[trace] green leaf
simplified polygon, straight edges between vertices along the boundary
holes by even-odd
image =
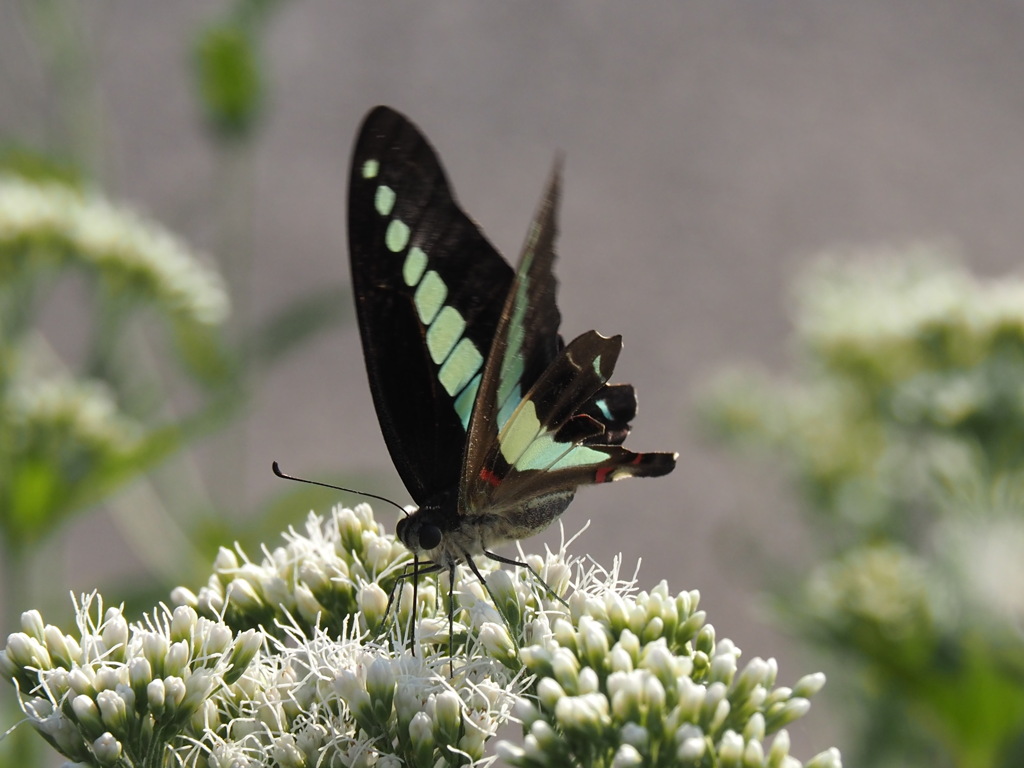
[[[250,26],[228,22],[213,25],[202,31],[193,51],[194,73],[198,94],[209,124],[217,137],[228,142],[245,139],[256,126],[263,97],[263,88],[260,62]]]

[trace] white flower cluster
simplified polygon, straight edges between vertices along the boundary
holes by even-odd
[[[545,602],[543,610],[527,612],[519,658],[525,670],[534,676],[530,695],[521,698],[515,714],[523,722],[525,737],[522,745],[502,741],[498,752],[510,765],[532,768],[560,765],[640,766],[644,765],[773,767],[798,768],[803,764],[789,754],[789,736],[783,727],[807,713],[811,698],[825,683],[823,674],[806,675],[792,688],[775,686],[777,662],[754,657],[741,671],[738,665],[739,649],[727,638],[716,642],[714,628],[705,622],[705,612],[698,610],[699,592],[693,591],[671,595],[664,581],[650,591],[636,591],[632,583],[620,580],[618,563],[608,572],[579,558],[569,558],[564,551],[548,557],[545,570],[568,568],[574,573],[568,611],[556,602]],[[805,764],[817,768],[832,768],[842,765],[838,750],[828,749]],[[526,607],[540,597],[521,572],[517,581],[521,589],[535,591],[533,600],[524,595]]]
[[[931,573],[927,563],[907,549],[892,542],[883,542],[852,549],[814,570],[807,585],[805,608],[830,632],[873,645],[880,652],[897,642],[909,645],[919,642],[923,648],[927,639],[933,637],[937,630],[938,599],[932,584],[935,574]]]
[[[253,562],[241,551],[220,548],[209,583],[196,593],[181,586],[172,593],[173,603],[194,606],[203,616],[223,616],[235,626],[270,626],[299,622],[304,627],[331,627],[339,630],[357,617],[361,630],[377,631],[384,620],[388,594],[401,566],[409,560],[409,551],[375,521],[369,505],[361,504],[352,509],[336,507],[327,519],[310,514],[302,534],[292,529],[285,534],[286,543],[266,554],[261,562]],[[420,587],[420,604],[433,606],[436,593],[430,585]],[[404,600],[399,615],[407,620],[410,608]]]
[[[102,383],[95,381],[81,381],[68,377],[52,377],[46,378],[14,379],[0,405],[0,420],[20,429],[56,443],[66,452],[70,446],[81,446],[87,450],[116,455],[128,453],[135,448],[142,434],[141,425],[120,412],[109,391]]]
[[[520,720],[526,737],[521,745],[502,741],[497,750],[509,765],[700,765],[797,768],[784,727],[807,711],[809,698],[825,683],[822,675],[807,675],[792,688],[775,687],[776,662],[755,659],[740,669],[737,648],[728,640],[717,641],[693,591],[672,596],[664,582],[649,592],[637,592],[632,581],[620,579],[618,561],[607,571],[562,549],[544,557],[519,554],[533,569],[505,570],[480,562],[486,585],[460,566],[453,595],[444,574],[421,576],[415,606],[408,578],[401,588],[393,617],[385,617],[388,594],[409,554],[377,525],[367,504],[353,510],[337,509],[326,519],[310,516],[303,535],[291,530],[284,545],[254,564],[240,552],[222,550],[210,583],[197,593],[176,589],[179,606],[158,625],[128,629],[116,611],[98,628],[82,625],[84,641],[75,641],[33,618],[0,655],[0,672],[17,682],[33,722],[69,758],[114,766],[162,764],[121,760],[161,743],[160,759],[190,767],[282,766],[286,768],[313,766],[486,766],[497,758],[485,750],[501,725]],[[830,749],[806,764],[815,768],[839,767],[839,754]],[[175,716],[166,729],[153,708],[156,700]],[[104,680],[91,700],[79,680]],[[168,694],[155,698],[148,692],[158,678]]]
[[[946,365],[971,365],[987,357],[994,340],[1002,334],[1024,336],[1024,280],[1010,276],[990,281],[979,280],[961,266],[949,250],[926,243],[899,248],[879,248],[872,252],[827,253],[804,276],[799,288],[800,313],[797,318],[799,333],[807,345],[828,360],[846,359],[875,367],[878,373],[897,378],[917,372],[929,353],[941,352]],[[884,368],[876,366],[879,359],[887,362]]]
[[[205,266],[187,246],[166,230],[136,213],[113,205],[97,195],[81,193],[65,185],[51,182],[36,182],[13,176],[0,176],[0,259],[32,258],[44,248],[92,267],[115,287],[127,286],[147,292],[156,300],[165,303],[169,310],[206,325],[219,324],[227,316],[229,305],[227,294],[218,274]],[[5,273],[11,268],[8,264],[0,266]]]
[[[0,674],[14,682],[21,694],[21,704],[28,720],[51,745],[70,760],[87,765],[114,766],[162,765],[166,746],[181,738],[198,739],[221,725],[216,697],[227,698],[260,648],[262,637],[254,629],[237,634],[224,624],[200,617],[190,608],[165,609],[147,624],[129,625],[118,607],[104,610],[96,598],[96,614],[104,614],[101,622],[92,615],[93,598],[86,598],[78,608],[79,637],[64,634],[57,626],[45,624],[37,610],[22,614],[22,631],[12,634],[0,656]]]

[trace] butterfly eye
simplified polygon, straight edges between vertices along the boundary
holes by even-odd
[[[431,525],[423,525],[419,532],[419,544],[422,549],[429,550],[433,549],[441,543],[442,535],[438,527]]]

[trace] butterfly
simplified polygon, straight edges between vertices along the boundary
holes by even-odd
[[[349,185],[348,228],[352,283],[369,384],[382,432],[393,462],[418,508],[398,523],[396,534],[414,556],[412,574],[446,570],[453,581],[456,564],[466,563],[483,582],[473,557],[485,556],[506,564],[526,565],[493,552],[497,544],[537,534],[559,518],[580,486],[670,473],[675,466],[677,453],[634,453],[622,447],[637,407],[632,385],[608,383],[622,345],[620,336],[605,337],[591,330],[565,344],[560,334],[553,261],[561,171],[557,162],[530,228],[517,267],[514,271],[458,205],[437,154],[420,130],[400,113],[380,105],[367,115],[355,141]]]

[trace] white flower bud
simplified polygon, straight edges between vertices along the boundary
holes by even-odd
[[[742,734],[745,740],[749,741],[753,740],[760,741],[764,741],[766,735],[765,720],[763,713],[759,712],[754,712],[750,717],[744,727]]]
[[[563,698],[555,705],[555,719],[564,730],[584,733],[588,736],[597,738],[610,724],[609,710],[610,706],[606,697],[598,692],[579,696],[570,696]]]
[[[76,667],[68,673],[67,681],[69,688],[77,694],[91,696],[97,691],[94,685],[95,673],[91,666]]]
[[[440,744],[453,744],[457,742],[459,732],[462,725],[462,702],[457,693],[449,690],[437,694],[435,698],[435,710],[434,714],[435,726],[435,737]]]
[[[142,650],[145,657],[150,663],[155,674],[164,676],[164,664],[170,645],[169,640],[163,635],[157,632],[147,632],[142,639]]]
[[[23,633],[36,640],[42,642],[44,638],[44,630],[45,626],[41,614],[38,610],[32,609],[21,614],[20,623]]]
[[[384,658],[377,658],[368,667],[366,677],[366,690],[374,710],[375,716],[382,722],[386,722],[390,716],[396,689],[396,678],[390,661]]]
[[[566,696],[564,689],[553,679],[544,677],[537,683],[537,695],[539,703],[548,711],[553,712],[558,702]]]
[[[552,655],[550,651],[545,647],[541,645],[533,645],[520,649],[520,660],[527,668],[536,673],[543,673],[549,671],[551,667]]]
[[[215,559],[213,565],[214,572],[222,577],[227,576],[233,576],[238,570],[240,565],[236,553],[232,550],[225,547],[221,546]]]
[[[580,670],[577,687],[577,693],[581,694],[596,693],[600,688],[600,681],[597,672],[588,666]]]
[[[619,647],[627,653],[633,661],[634,667],[639,662],[641,651],[641,644],[638,636],[628,629],[625,629],[620,635],[615,647]]]
[[[184,641],[179,641],[171,645],[164,659],[163,668],[165,675],[172,675],[184,677],[189,666],[191,650],[190,646]]]
[[[225,682],[230,685],[237,681],[244,673],[261,647],[263,640],[263,635],[253,628],[239,634],[234,643],[228,662],[229,666],[224,676]]]
[[[278,577],[264,579],[260,584],[260,589],[264,605],[273,606],[280,611],[294,612],[295,604],[295,598],[291,587],[285,579]]]
[[[191,590],[182,586],[178,586],[173,589],[170,596],[171,603],[178,606],[186,606],[196,608],[199,606],[199,597]]]
[[[723,734],[719,744],[719,756],[720,762],[724,765],[739,765],[743,755],[744,743],[742,737],[730,729]]]
[[[122,668],[116,668],[104,666],[97,670],[93,679],[93,685],[97,691],[110,690],[116,689],[122,682],[121,676]]]
[[[727,692],[726,686],[720,682],[713,682],[704,689],[704,699],[701,706],[700,721],[708,732],[714,732],[714,729],[709,725],[715,716],[719,704],[726,700]]]
[[[201,643],[199,654],[207,658],[224,654],[232,645],[234,635],[230,627],[224,624],[211,622],[203,625],[202,631],[196,639]]]
[[[20,668],[50,669],[52,665],[49,655],[44,646],[35,638],[24,632],[20,632],[9,635],[6,651],[9,659]],[[42,636],[43,630],[41,625],[39,631]]]
[[[187,691],[185,681],[179,677],[173,676],[165,677],[163,681],[165,695],[164,700],[166,709],[172,716],[176,715],[185,697]]]
[[[367,627],[372,632],[376,632],[386,618],[385,613],[387,609],[388,597],[382,587],[374,581],[360,585],[357,592],[357,601],[359,609],[365,618]]]
[[[770,667],[767,661],[759,657],[752,658],[739,675],[734,678],[731,691],[731,699],[737,704],[743,702],[755,687],[765,685],[770,671]],[[714,663],[712,674],[714,676]]]
[[[82,730],[84,736],[96,738],[105,731],[96,702],[91,697],[84,695],[78,695],[71,702],[72,711]]]
[[[707,743],[700,729],[690,724],[686,724],[676,731],[676,756],[679,762],[684,764],[697,763],[703,758],[707,747]]]
[[[839,750],[833,747],[828,749],[814,757],[807,763],[805,768],[842,768],[842,762]]]
[[[320,618],[326,611],[322,605],[316,598],[311,590],[303,584],[297,584],[294,591],[298,613],[304,620],[311,624],[316,624]]]
[[[789,757],[790,745],[790,737],[787,730],[783,729],[774,734],[767,761],[769,765],[774,766],[783,765],[785,758]]]
[[[149,709],[154,716],[158,718],[163,714],[165,706],[165,698],[166,694],[164,681],[160,679],[150,681],[146,687],[146,696]]]
[[[411,720],[416,713],[422,710],[422,700],[417,696],[413,687],[408,685],[396,686],[395,696],[393,701],[393,705],[397,716],[399,729],[407,729]]]
[[[330,589],[330,581],[326,572],[319,561],[311,560],[305,560],[300,562],[297,576],[298,580],[315,593],[323,593]]]
[[[608,689],[612,704],[612,709],[617,720],[621,722],[635,722],[641,718],[641,702],[643,686],[642,677],[643,673],[639,671],[629,673],[614,673],[608,677]]]
[[[649,717],[657,719],[661,719],[664,714],[666,699],[666,692],[664,687],[656,676],[645,674],[643,695],[649,711]]]
[[[129,625],[119,608],[110,608],[106,611],[101,634],[104,643],[109,650],[115,652],[116,659],[124,659],[124,651],[129,635]]]
[[[500,740],[496,746],[495,751],[500,760],[506,764],[515,764],[521,761],[523,757],[527,754],[525,749],[515,744],[505,740]]]
[[[219,676],[211,670],[201,669],[193,673],[185,682],[185,695],[178,705],[179,712],[191,714],[196,711],[209,696],[212,691],[220,682]]]
[[[235,578],[228,585],[226,591],[227,600],[238,611],[243,614],[255,613],[263,609],[265,605],[261,596],[250,582],[242,578]]]
[[[298,747],[295,742],[295,737],[289,733],[284,733],[274,739],[270,754],[275,764],[285,768],[304,768],[307,764],[306,756]],[[379,760],[376,766],[380,766]]]
[[[119,693],[113,690],[104,690],[97,693],[96,702],[103,724],[112,732],[122,735],[127,734],[128,724],[128,713],[127,702]]]
[[[369,716],[370,710],[370,700],[365,688],[364,682],[354,670],[342,670],[335,678],[333,682],[333,690],[349,708],[357,718]]]
[[[93,741],[92,746],[92,751],[100,765],[107,766],[115,765],[120,758],[122,753],[122,748],[121,743],[110,733],[108,732],[103,734]]]
[[[810,701],[804,698],[794,697],[780,707],[772,708],[768,713],[766,720],[766,725],[769,730],[773,731],[783,727],[806,715],[810,708]]]
[[[363,559],[371,574],[378,575],[382,572],[390,565],[392,560],[391,553],[391,541],[380,537],[374,536],[366,542]]]
[[[751,740],[746,742],[743,755],[743,762],[745,766],[755,766],[759,767],[764,765],[765,756],[763,747],[759,740]]]
[[[512,627],[519,629],[522,623],[522,604],[513,579],[507,570],[498,569],[487,576],[487,585],[496,607],[504,619]]]
[[[409,734],[413,749],[416,765],[432,765],[434,751],[433,724],[426,712],[420,711],[415,714],[409,723]]]
[[[679,674],[674,655],[667,649],[664,639],[660,639],[644,647],[640,666],[651,671],[659,680],[665,686],[673,685]]]
[[[543,576],[545,581],[557,596],[564,596],[568,589],[571,576],[571,569],[565,562],[553,561],[547,564],[543,571]]]
[[[571,694],[577,691],[580,660],[567,648],[561,647],[556,649],[552,657],[551,664],[554,677],[567,692]]]
[[[80,659],[81,650],[74,638],[64,635],[59,628],[53,625],[47,625],[44,629],[44,642],[51,658],[56,665],[65,668],[71,668],[72,664]]]
[[[482,645],[489,655],[502,663],[513,668],[518,667],[516,647],[505,626],[492,622],[484,622],[480,628],[479,637]]]
[[[628,722],[620,729],[620,737],[623,743],[631,745],[639,750],[646,750],[650,742],[650,737],[648,729],[634,722]]]
[[[218,589],[202,588],[197,599],[197,608],[201,613],[211,615],[221,615],[224,610],[226,601],[223,592]]]
[[[633,670],[633,662],[628,652],[617,643],[612,649],[609,655],[609,667],[612,672],[629,672]]]
[[[636,748],[629,744],[623,744],[618,749],[612,759],[611,768],[632,768],[643,764],[644,758]]]
[[[736,657],[731,654],[718,654],[712,658],[710,672],[709,676],[711,680],[720,682],[727,685],[731,684],[735,676],[737,669],[737,664]]]
[[[826,676],[821,672],[805,675],[794,685],[793,692],[795,696],[803,698],[810,698],[820,691],[824,686],[826,682]]]

